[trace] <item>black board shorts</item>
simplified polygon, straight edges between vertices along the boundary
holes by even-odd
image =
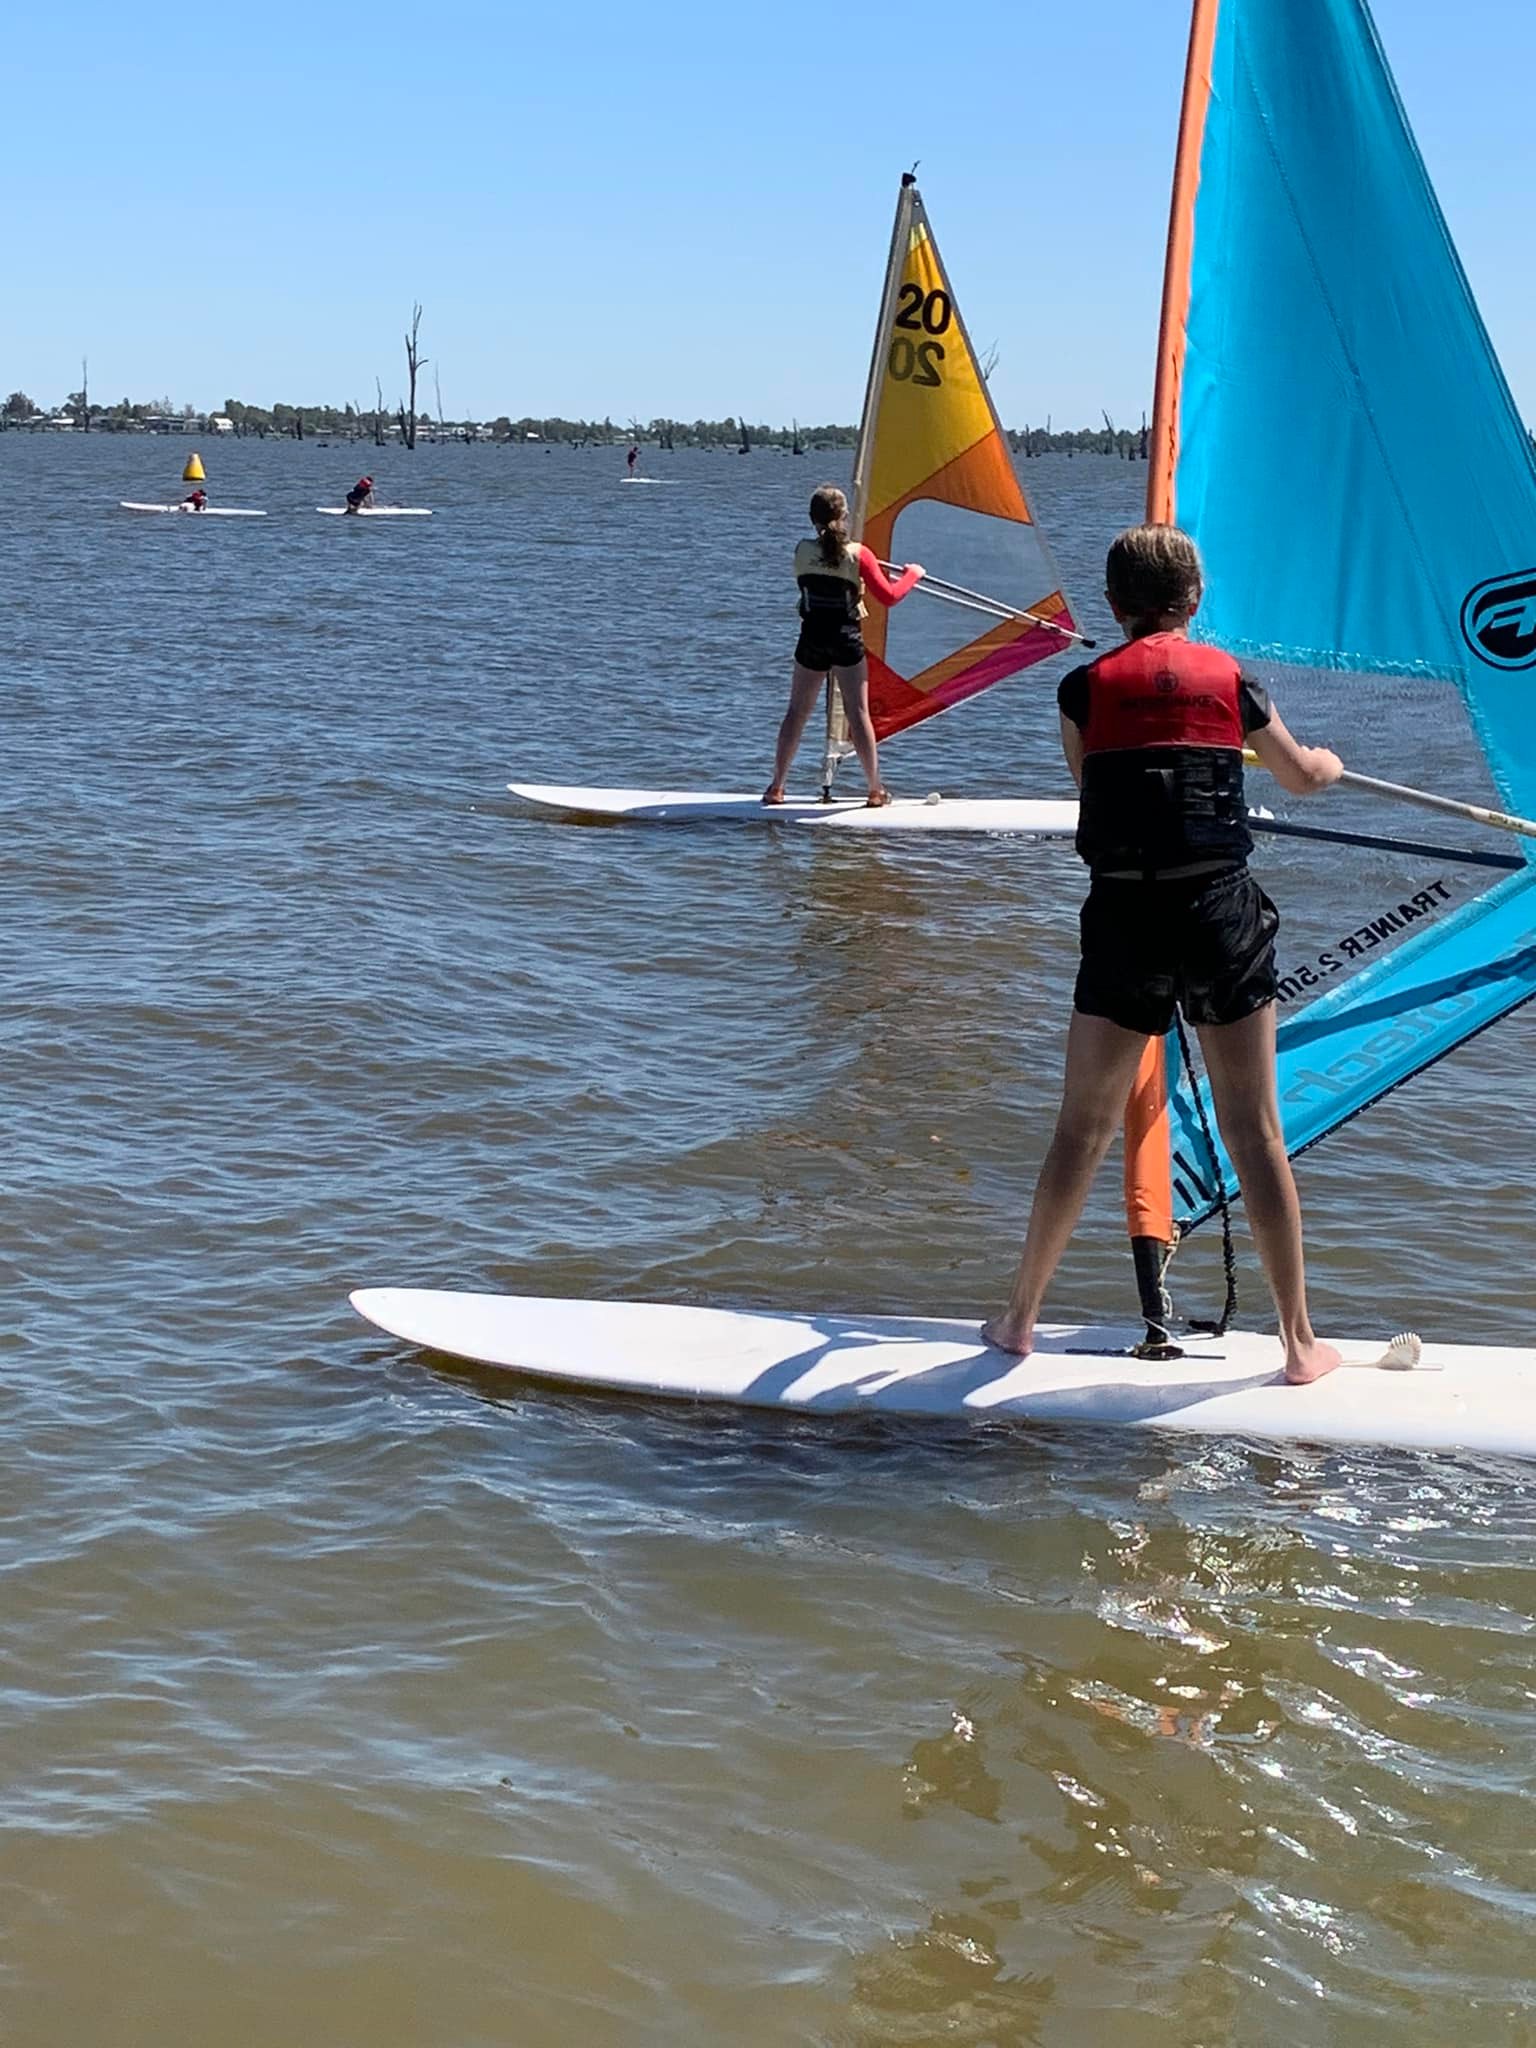
[[[1082,1013],[1105,1018],[1130,1031],[1161,1037],[1172,1027],[1175,1005],[1193,1026],[1233,1024],[1277,1000],[1274,942],[1279,923],[1277,909],[1244,866],[1214,874],[1152,881],[1095,876],[1080,915],[1082,955],[1073,1004]]]
[[[793,657],[797,664],[815,673],[824,673],[833,668],[852,667],[865,659],[866,652],[861,633],[857,627],[833,628],[807,621],[802,627]]]

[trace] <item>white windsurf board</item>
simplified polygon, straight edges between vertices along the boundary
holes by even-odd
[[[268,516],[265,510],[216,506],[206,506],[201,509],[182,503],[157,504],[119,501],[120,508],[138,513],[172,514],[183,513],[196,518],[251,518]]]
[[[657,823],[737,822],[751,824],[790,824],[860,831],[991,832],[1046,837],[1071,837],[1076,831],[1078,806],[1075,800],[895,798],[889,806],[872,809],[859,797],[825,804],[813,798],[793,798],[778,806],[766,806],[753,794],[508,784],[508,790],[525,805],[537,811],[579,817]]]
[[[1271,1440],[1536,1456],[1536,1349],[1426,1344],[1414,1370],[1382,1369],[1386,1338],[1341,1345],[1347,1365],[1308,1387],[1288,1386],[1276,1337],[1244,1332],[1182,1338],[1185,1357],[1162,1363],[1127,1356],[1136,1333],[1096,1326],[1056,1325],[1039,1331],[1039,1349],[1024,1361],[981,1344],[976,1320],[734,1311],[707,1307],[572,1300],[378,1287],[352,1293],[351,1304],[368,1322],[415,1346],[471,1362],[588,1388],[808,1412],[1175,1429]]]
[[[315,508],[318,513],[328,516],[363,518],[433,517],[431,508],[419,508],[384,506],[365,507],[351,514],[345,506],[322,506]]]

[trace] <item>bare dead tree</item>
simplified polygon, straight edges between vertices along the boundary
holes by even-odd
[[[375,445],[381,447],[385,445],[384,421],[387,415],[382,395],[382,384],[380,379],[376,378],[376,405],[373,416],[373,439]]]
[[[1000,359],[1000,345],[994,341],[984,352],[978,367],[980,376],[984,383],[989,383]]]
[[[408,373],[408,399],[401,417],[402,430],[406,447],[414,450],[416,443],[416,399],[418,375],[427,360],[419,354],[419,327],[423,309],[419,303],[414,303],[410,329],[404,338]]]
[[[82,355],[82,369],[80,425],[82,431],[90,432],[90,407],[88,387],[88,359]]]

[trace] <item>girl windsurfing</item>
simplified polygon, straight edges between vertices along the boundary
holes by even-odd
[[[844,703],[851,741],[868,782],[868,805],[880,808],[891,801],[880,780],[876,739],[868,705],[868,668],[861,630],[865,590],[886,608],[900,602],[924,575],[921,564],[908,564],[892,583],[868,547],[848,541],[848,503],[842,490],[824,484],[813,493],[808,511],[818,537],[801,541],[795,549],[794,568],[800,594],[801,629],[795,653],[789,706],[779,729],[773,778],[761,799],[767,806],[784,803],[786,780],[806,724],[829,676],[836,685]]]

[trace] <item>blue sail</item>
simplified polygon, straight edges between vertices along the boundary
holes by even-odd
[[[1437,677],[1458,684],[1505,807],[1530,817],[1536,803],[1536,461],[1442,217],[1364,0],[1219,0],[1193,232],[1176,488],[1178,521],[1199,539],[1209,574],[1199,633],[1243,656],[1344,672]]]
[[[1505,807],[1536,815],[1536,461],[1447,230],[1364,0],[1219,0],[1194,211],[1176,474],[1177,517],[1200,541],[1209,580],[1197,630],[1241,656],[1333,671],[1344,699],[1340,729],[1365,730],[1364,714],[1349,713],[1350,676],[1423,676],[1456,683]],[[1280,1092],[1288,1150],[1299,1151],[1536,993],[1536,872],[1526,869],[1280,1025]],[[1170,1044],[1170,1104],[1175,1216],[1188,1229],[1236,1186],[1218,1139],[1214,1162]]]
[[[1302,1150],[1536,994],[1536,874],[1527,871],[1507,879],[1434,930],[1428,930],[1280,1024],[1278,1053],[1279,1091],[1288,1151]],[[1208,1088],[1201,1084],[1199,1109],[1185,1085],[1169,1090],[1175,1216],[1182,1229],[1192,1228],[1238,1192],[1234,1172],[1216,1131]]]

